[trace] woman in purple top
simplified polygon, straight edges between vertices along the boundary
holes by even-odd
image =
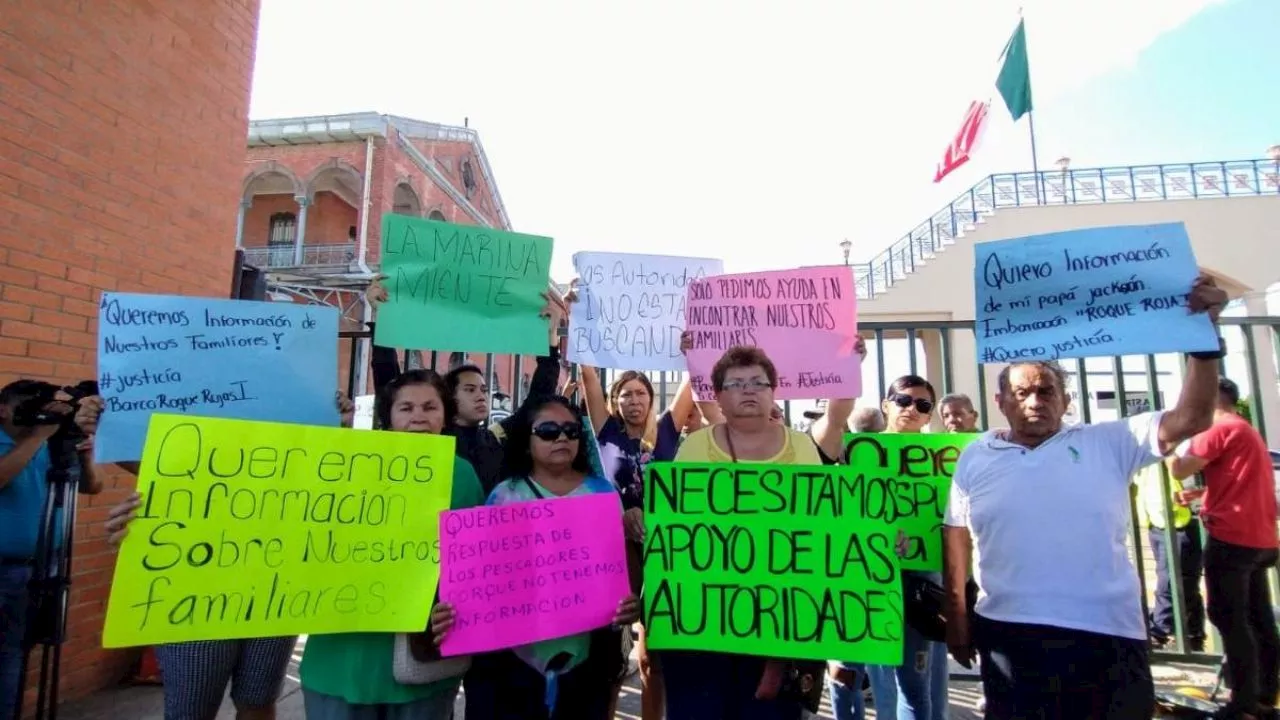
[[[621,372],[609,388],[607,399],[597,369],[580,365],[582,381],[581,385],[592,425],[597,437],[601,460],[606,476],[614,482],[621,496],[627,537],[629,569],[638,595],[643,574],[643,471],[647,462],[673,461],[686,425],[697,416],[691,389],[687,381],[681,385],[670,407],[659,417],[655,416],[655,396],[652,384],[644,374],[633,371]],[[664,704],[660,676],[650,664],[642,631],[638,646],[641,678],[644,688],[642,699],[642,719],[662,718]]]

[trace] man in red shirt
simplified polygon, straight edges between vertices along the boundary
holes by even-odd
[[[1202,472],[1206,487],[1201,515],[1208,538],[1204,552],[1204,573],[1208,597],[1208,616],[1222,636],[1227,660],[1226,675],[1233,693],[1225,717],[1273,717],[1277,695],[1280,691],[1280,636],[1272,609],[1267,574],[1278,560],[1277,515],[1274,472],[1265,440],[1236,410],[1240,390],[1232,380],[1221,378],[1213,426],[1191,440],[1188,452],[1170,462],[1171,473],[1179,480]]]

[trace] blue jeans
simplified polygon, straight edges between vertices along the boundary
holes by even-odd
[[[23,685],[21,671],[28,606],[28,588],[32,569],[25,565],[0,565],[0,718],[8,719],[13,716]]]
[[[828,676],[827,683],[833,709],[835,720],[865,720],[865,700],[862,688],[862,680],[866,671],[862,665],[844,664],[843,668],[852,672],[851,684],[847,685]]]
[[[867,669],[874,700],[877,720],[947,720],[948,671],[947,650],[944,644],[929,641],[910,627],[905,627],[903,640],[904,664],[897,667],[868,665]]]

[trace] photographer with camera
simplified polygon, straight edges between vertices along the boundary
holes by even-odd
[[[0,388],[0,719],[13,717],[23,687],[22,668],[30,602],[30,586],[35,568],[44,515],[50,491],[49,474],[53,462],[47,442],[72,422],[85,434],[75,447],[79,462],[79,493],[97,494],[103,487],[95,472],[92,457],[92,428],[82,427],[90,418],[77,412],[80,404],[57,398],[61,388],[35,380],[18,380]],[[61,534],[53,531],[54,543],[60,542]],[[60,526],[63,517],[60,511],[55,516]]]

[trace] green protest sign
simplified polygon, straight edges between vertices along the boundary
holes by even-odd
[[[545,302],[541,294],[547,290],[553,239],[473,226],[460,225],[386,213],[382,225],[381,267],[389,297],[378,309],[375,338],[378,345],[401,348],[544,355],[548,347],[547,323],[539,314]]]
[[[866,490],[871,515],[885,520],[907,535],[907,547],[901,561],[901,569],[940,572],[943,566],[942,529],[954,467],[964,447],[978,438],[980,434],[894,433],[846,434],[845,445],[849,470],[861,480]]]
[[[844,467],[745,464],[652,463],[646,467],[645,507],[644,614],[649,649],[702,650],[782,658],[826,660],[830,658],[895,666],[902,662],[903,600],[892,525],[865,513],[864,489]]]

